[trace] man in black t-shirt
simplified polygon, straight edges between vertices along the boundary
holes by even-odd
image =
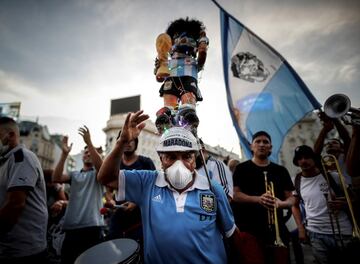
[[[233,176],[234,190],[234,196],[232,204],[236,223],[242,233],[244,242],[244,246],[241,250],[244,258],[243,263],[275,263],[273,251],[267,249],[275,244],[276,236],[274,223],[270,223],[274,220],[274,208],[276,205],[281,242],[287,244],[285,235],[286,228],[283,219],[282,209],[289,208],[294,204],[294,198],[292,194],[294,187],[289,174],[286,168],[269,161],[268,157],[270,156],[272,148],[270,135],[264,131],[259,131],[253,135],[251,147],[253,158],[237,165]],[[273,185],[275,199],[269,192],[271,184]],[[266,183],[268,187],[266,192]],[[280,242],[278,238],[276,242]]]

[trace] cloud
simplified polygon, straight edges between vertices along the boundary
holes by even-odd
[[[12,101],[25,100],[37,95],[39,95],[37,91],[37,88],[35,87],[30,83],[20,77],[6,72],[0,69],[0,84],[1,100],[8,101]]]

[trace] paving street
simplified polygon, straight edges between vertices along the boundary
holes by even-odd
[[[316,264],[316,261],[315,261],[311,251],[311,246],[308,244],[302,244],[303,251],[304,255],[304,264]],[[292,264],[298,264],[295,261],[293,253],[293,250],[290,244],[291,249],[290,251],[291,263]]]

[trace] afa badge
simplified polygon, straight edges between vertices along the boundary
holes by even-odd
[[[200,205],[202,209],[209,213],[214,212],[216,209],[216,205],[215,196],[212,194],[200,194]]]
[[[168,80],[164,82],[164,86],[163,89],[166,90],[170,90],[172,86],[172,81],[170,80]]]

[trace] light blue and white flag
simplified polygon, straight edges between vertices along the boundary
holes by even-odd
[[[276,161],[285,136],[291,127],[301,119],[309,112],[321,106],[298,75],[285,59],[276,51],[228,13],[214,1],[220,8],[221,34],[224,75],[228,104],[232,119],[238,135],[243,152],[248,159],[252,156],[250,146],[252,135],[258,131],[262,130],[271,134],[273,147],[270,159]]]

